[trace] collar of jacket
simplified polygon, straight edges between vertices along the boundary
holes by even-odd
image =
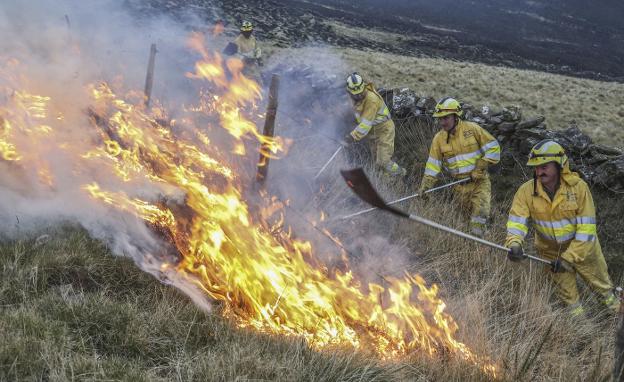
[[[446,143],[448,144],[450,140],[451,136],[455,135],[458,130],[462,130],[460,129],[464,127],[463,122],[461,119],[458,119],[456,124],[455,125],[450,131],[446,131],[447,135]]]
[[[539,180],[533,180],[537,182],[537,191],[538,197],[543,198],[551,203],[554,209],[563,199],[562,195],[565,195],[569,190],[569,189],[575,187],[581,179],[576,172],[572,172],[569,168],[569,164],[570,163],[566,162],[561,172],[560,177],[560,183],[559,187],[555,193],[553,201],[551,201]]]

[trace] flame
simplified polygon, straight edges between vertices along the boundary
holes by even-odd
[[[43,135],[76,165],[76,172],[84,175],[97,168],[107,174],[106,185],[93,179],[78,189],[96,203],[143,220],[157,232],[167,232],[165,239],[173,244],[179,256],[179,263],[162,263],[162,271],[173,270],[212,298],[223,302],[223,314],[242,326],[265,332],[304,337],[313,348],[322,349],[328,346],[347,346],[372,351],[387,360],[419,352],[431,355],[452,353],[461,359],[478,365],[490,375],[495,375],[497,367],[488,358],[477,355],[455,337],[459,327],[448,313],[435,285],[429,286],[420,276],[405,273],[402,277],[386,277],[384,286],[373,283],[364,285],[347,266],[341,270],[330,270],[318,259],[310,242],[294,239],[284,221],[283,204],[268,194],[253,195],[258,201],[252,205],[247,203],[252,192],[244,186],[245,172],[239,164],[241,156],[260,145],[269,148],[265,156],[285,155],[285,140],[261,135],[253,119],[261,96],[260,86],[244,75],[241,60],[224,59],[217,53],[209,54],[202,35],[193,34],[188,46],[201,55],[190,78],[199,80],[209,90],[200,92],[198,104],[180,106],[184,114],[174,122],[165,123],[166,109],[152,115],[143,109],[141,101],[134,104],[119,95],[106,83],[91,84],[84,89],[92,107],[83,116],[98,139],[81,147],[67,144],[59,133],[69,123],[61,110],[51,110],[50,97],[30,93],[25,89],[15,89],[14,96],[1,105],[0,153],[5,161],[19,162],[38,171],[38,183],[51,186],[57,173],[54,163],[38,155]],[[159,189],[171,188],[184,193],[181,201],[166,195],[155,203],[109,185],[114,180],[127,185],[149,184]],[[220,138],[219,131],[227,131],[228,139]],[[0,73],[12,70],[6,66]]]
[[[212,31],[212,36],[215,37],[216,37],[222,34],[225,28],[224,29],[224,24],[222,20],[218,20],[215,24]]]

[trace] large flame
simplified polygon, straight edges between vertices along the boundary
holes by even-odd
[[[209,53],[201,35],[192,35],[188,45],[202,56],[193,73],[186,74],[204,85],[197,105],[179,105],[183,118],[168,120],[164,109],[145,110],[140,102],[131,102],[119,96],[104,82],[84,88],[91,106],[85,110],[69,110],[72,105],[58,102],[53,105],[50,98],[19,80],[24,74],[15,60],[4,61],[0,72],[5,99],[0,106],[0,157],[8,164],[32,171],[32,180],[54,193],[55,173],[54,163],[39,148],[51,146],[75,163],[74,173],[84,175],[96,168],[121,184],[153,185],[159,189],[172,189],[184,196],[178,199],[164,195],[155,201],[105,185],[99,177],[80,185],[77,190],[111,209],[140,218],[174,246],[179,256],[179,262],[163,262],[162,270],[177,273],[211,297],[222,302],[223,314],[243,327],[251,327],[264,332],[304,337],[312,347],[347,346],[372,351],[384,358],[397,358],[417,351],[432,355],[453,353],[460,358],[479,365],[489,374],[495,374],[496,368],[487,358],[477,356],[464,344],[456,339],[457,325],[445,311],[445,304],[438,296],[437,285],[429,286],[419,275],[406,274],[399,278],[386,277],[387,287],[376,284],[363,285],[349,268],[331,271],[318,260],[310,242],[291,239],[288,229],[279,218],[283,206],[267,194],[256,195],[253,204],[246,202],[252,192],[243,186],[250,178],[241,164],[250,157],[246,152],[262,143],[268,156],[278,157],[286,153],[283,139],[266,137],[259,133],[254,121],[261,95],[260,86],[246,75],[241,61]],[[81,113],[94,133],[91,141],[70,145],[63,135],[66,113]]]

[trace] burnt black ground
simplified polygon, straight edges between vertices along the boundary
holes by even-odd
[[[480,1],[370,0],[347,1],[343,0],[249,0],[241,1],[219,0],[125,0],[129,6],[142,14],[162,12],[176,16],[192,13],[209,22],[219,19],[236,24],[246,18],[255,22],[259,36],[281,46],[299,46],[320,43],[414,56],[436,57],[535,70],[601,80],[624,82],[624,2],[611,0],[594,3],[578,0],[525,1],[497,0]],[[364,34],[347,36],[330,27],[326,22],[337,22],[353,27],[386,31],[405,36],[392,43],[384,43],[367,38]]]

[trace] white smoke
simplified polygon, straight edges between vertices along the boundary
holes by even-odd
[[[194,58],[184,47],[188,32],[181,23],[162,17],[138,18],[116,1],[99,1],[43,0],[31,1],[5,0],[0,6],[0,58],[6,66],[8,62],[19,68],[20,78],[16,78],[7,69],[0,78],[0,84],[6,91],[1,100],[6,104],[17,91],[26,91],[32,94],[50,97],[49,110],[62,114],[64,120],[53,126],[57,131],[52,141],[38,141],[37,154],[46,164],[54,183],[52,190],[37,180],[37,168],[26,168],[15,162],[0,161],[3,174],[0,184],[0,231],[3,236],[38,230],[44,227],[66,222],[79,223],[95,237],[104,240],[115,253],[131,256],[138,260],[145,254],[157,250],[161,244],[143,222],[111,209],[91,199],[80,187],[96,181],[105,188],[124,192],[131,196],[152,199],[161,194],[172,194],[172,190],[150,182],[129,185],[110,176],[110,168],[79,168],[60,146],[95,147],[96,135],[87,115],[90,104],[86,95],[88,85],[105,81],[120,92],[143,89],[151,43],[157,43],[156,78],[152,98],[181,98],[189,86],[183,68],[191,69]],[[198,20],[188,16],[188,24],[199,24]]]

